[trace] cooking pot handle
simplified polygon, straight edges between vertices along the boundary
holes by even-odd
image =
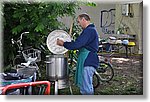
[[[45,61],[43,62],[50,64],[54,62],[51,61]]]

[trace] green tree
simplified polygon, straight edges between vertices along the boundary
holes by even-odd
[[[75,11],[78,9],[80,9],[80,5],[92,6],[96,6],[96,4],[92,2],[77,2],[68,0],[68,2],[46,2],[48,3],[34,2],[26,3],[22,1],[17,3],[13,3],[5,2],[3,5],[4,8],[3,9],[4,14],[3,19],[4,30],[3,43],[4,50],[3,51],[4,66],[7,65],[9,65],[14,58],[15,54],[16,56],[17,47],[12,46],[11,42],[11,38],[17,39],[20,35],[22,32],[26,31],[30,32],[29,34],[25,35],[23,36],[25,36],[23,40],[23,46],[32,46],[36,48],[41,44],[47,45],[46,44],[46,39],[49,33],[54,30],[57,29],[62,29],[67,31],[68,32],[69,32],[69,28],[65,27],[65,26],[63,23],[58,21],[58,18],[69,16],[75,17]],[[74,35],[74,39],[77,37],[80,31],[80,30],[76,23],[73,24],[72,34]]]
[[[57,18],[60,17],[60,18],[66,16],[71,16],[75,15],[75,10],[79,7],[77,2],[64,2],[66,3],[60,2],[51,2],[47,3],[32,3],[28,4],[14,3],[4,3],[4,15],[3,19],[4,31],[4,43],[3,45],[4,49],[3,54],[4,52],[4,65],[8,65],[14,57],[17,54],[15,53],[17,49],[11,45],[11,38],[17,39],[20,35],[21,33],[25,31],[29,31],[30,33],[26,35],[23,36],[25,36],[24,39],[25,39],[23,44],[29,45],[31,45],[35,47],[38,47],[41,43],[45,44],[46,40],[45,38],[47,37],[50,32],[56,29],[61,29],[68,30],[63,23],[59,22]]]

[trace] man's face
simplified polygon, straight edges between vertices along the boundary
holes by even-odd
[[[84,29],[84,25],[83,18],[80,18],[78,17],[77,21],[80,27],[81,25],[82,29]]]

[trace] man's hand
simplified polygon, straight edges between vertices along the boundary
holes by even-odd
[[[57,39],[57,45],[62,46],[64,45],[64,41],[59,39]]]

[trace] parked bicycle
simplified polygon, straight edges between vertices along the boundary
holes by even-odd
[[[96,70],[93,77],[93,87],[96,88],[100,85],[100,82],[107,82],[111,80],[112,80],[112,79],[114,75],[114,71],[112,66],[110,62],[105,57],[101,56],[99,56],[99,66]],[[70,77],[74,77],[75,75],[76,68],[77,58],[77,51],[70,51],[68,62],[69,68],[69,75]]]
[[[25,49],[22,45],[22,39],[24,34],[28,34],[30,32],[23,32],[17,40],[11,39],[12,45],[16,44],[18,49],[16,57],[13,60],[13,65],[9,71],[4,71],[4,73],[0,73],[2,84],[0,85],[2,86],[0,92],[1,90],[0,94],[13,95],[26,95],[43,94],[50,94],[50,82],[46,81],[38,81],[37,83],[37,76],[40,77],[41,77],[41,72],[40,74],[39,68],[37,62],[41,61],[41,51],[37,49],[35,49],[31,47]]]
[[[103,56],[99,56],[99,66],[96,70],[93,77],[93,87],[96,88],[100,85],[100,82],[109,82],[111,79],[112,81],[112,79],[114,75],[114,70],[110,60],[109,59],[109,58]]]
[[[14,59],[13,60],[13,67],[18,70],[20,68],[27,68],[30,69],[28,68],[32,69],[32,68],[36,69],[37,72],[39,77],[41,77],[41,72],[40,74],[39,68],[37,64],[37,62],[41,61],[41,51],[37,49],[35,49],[31,47],[25,49],[22,45],[22,39],[24,34],[28,34],[30,32],[22,32],[20,36],[16,41],[12,38],[11,41],[13,45],[16,44],[18,48],[18,52],[17,50],[18,53]],[[26,70],[28,69],[24,69]]]
[[[20,37],[16,40],[15,41],[12,37],[11,41],[12,45],[15,45],[16,44],[18,48],[17,54],[13,60],[13,63],[12,63],[15,68],[16,66],[14,65],[21,64],[21,62],[25,62],[24,58],[23,58],[22,54],[23,48],[22,43],[21,39],[22,40],[24,34],[28,34],[30,32],[24,32],[22,33],[21,33]]]

